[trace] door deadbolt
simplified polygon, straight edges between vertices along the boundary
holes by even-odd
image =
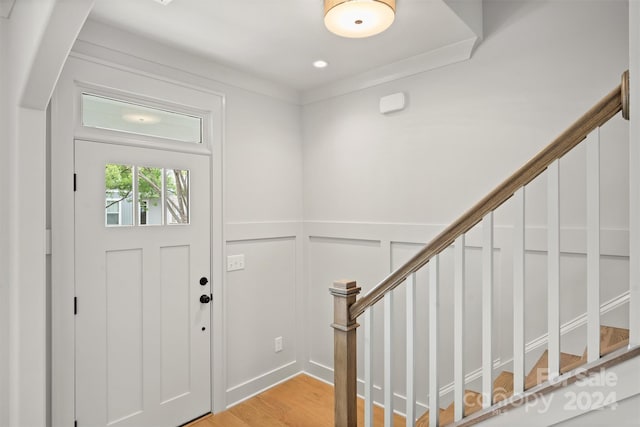
[[[208,283],[208,279],[205,277],[201,277],[199,281],[200,285],[204,286]]]

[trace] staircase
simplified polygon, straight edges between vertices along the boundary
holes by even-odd
[[[625,329],[606,326],[601,326],[600,333],[600,339],[601,357],[628,345],[629,341],[629,330]],[[493,382],[493,403],[499,402],[512,396],[514,388],[513,372],[502,371]],[[526,377],[525,384],[525,389],[530,389],[548,380],[548,350],[545,350]],[[560,353],[560,373],[566,373],[572,371],[587,363],[587,349],[581,356],[564,353]],[[465,401],[464,417],[482,410],[482,394],[472,390],[465,390]],[[454,402],[445,409],[440,409],[440,425],[445,426],[454,422]],[[416,422],[416,427],[429,427],[429,410]]]
[[[624,72],[621,83],[544,149],[443,231],[405,263],[359,299],[360,288],[355,281],[337,281],[330,290],[334,298],[334,364],[335,426],[340,427],[373,426],[374,400],[384,405],[384,427],[394,426],[394,411],[399,400],[408,426],[441,426],[453,423],[457,427],[481,423],[518,422],[518,417],[531,415],[521,412],[522,407],[562,388],[582,387],[581,379],[602,377],[605,369],[616,368],[623,372],[624,393],[640,393],[640,388],[628,373],[638,369],[626,362],[640,359],[640,204],[640,141],[630,141],[629,266],[628,329],[602,325],[600,267],[602,255],[600,240],[600,127],[621,112],[624,119],[629,119],[629,74]],[[585,147],[586,223],[584,230],[586,238],[586,312],[583,316],[587,332],[586,348],[582,355],[561,352],[560,293],[562,287],[560,271],[560,160],[580,144]],[[531,369],[524,372],[528,345],[525,341],[525,298],[526,206],[525,189],[539,176],[546,177],[546,279],[546,309],[538,310],[546,317],[545,350]],[[510,204],[512,239],[510,259],[512,306],[508,312],[494,306],[494,212],[508,200]],[[394,289],[404,286],[405,299],[405,393],[394,393],[397,350],[392,335],[394,328]],[[512,355],[501,348],[501,355],[510,358],[511,371],[503,371],[494,376],[494,343],[501,341],[494,334],[494,318],[497,312],[503,318],[512,315]],[[418,376],[416,366],[425,359],[416,360],[417,308],[428,312],[427,395],[417,396],[418,382],[426,380]],[[481,354],[481,366],[471,375],[467,369],[469,355],[465,304],[471,302],[481,313],[481,343],[472,350]],[[480,293],[467,294],[467,235],[481,235],[481,273],[473,274],[481,279]],[[445,335],[453,340],[452,347],[443,350],[452,354],[453,384],[441,384],[440,336]],[[383,352],[374,346],[374,307],[383,311]],[[364,399],[364,420],[357,419],[358,372],[361,376]],[[452,306],[441,307],[440,291],[445,285],[453,288]],[[374,360],[383,359],[383,381],[374,387]],[[565,409],[556,403],[548,424],[557,424]],[[417,286],[426,286],[429,301],[416,303]],[[443,392],[453,394],[453,402],[443,409],[439,399]],[[452,313],[452,325],[443,326],[441,313]],[[363,323],[364,339],[357,344],[358,321]],[[357,367],[358,344],[364,352],[363,366]],[[440,266],[442,259],[452,259],[446,270]],[[417,276],[423,268],[429,274]],[[423,407],[440,409],[425,412]],[[505,416],[497,421],[491,420],[498,415]],[[481,380],[481,387],[472,386]]]

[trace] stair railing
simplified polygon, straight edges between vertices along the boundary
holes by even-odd
[[[493,231],[493,212],[513,196],[516,210],[514,249],[514,362],[514,395],[523,393],[525,384],[524,367],[525,348],[524,337],[524,205],[524,187],[546,170],[548,175],[548,320],[549,378],[560,376],[559,255],[559,159],[587,138],[587,264],[587,301],[588,359],[590,363],[600,357],[600,336],[599,270],[594,260],[600,257],[599,230],[599,128],[621,111],[624,119],[629,119],[629,72],[625,71],[620,84],[545,148],[432,240],[415,255],[358,300],[360,290],[355,281],[336,281],[330,291],[334,298],[334,349],[335,427],[355,427],[357,422],[357,370],[356,343],[357,317],[364,315],[365,330],[364,381],[364,426],[373,426],[372,314],[370,309],[384,298],[385,317],[384,324],[384,426],[393,426],[393,408],[391,323],[393,302],[391,291],[405,281],[407,298],[406,426],[416,426],[416,403],[414,361],[416,272],[429,263],[429,408],[439,408],[438,367],[438,310],[439,254],[454,245],[454,421],[463,420],[465,404],[464,344],[464,260],[465,234],[482,221],[483,228],[482,329],[482,392],[484,409],[492,407],[492,336]],[[429,426],[440,426],[440,410],[429,410]]]

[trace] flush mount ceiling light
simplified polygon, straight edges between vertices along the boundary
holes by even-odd
[[[383,32],[393,23],[395,16],[396,0],[324,0],[324,23],[328,30],[342,37],[357,38],[368,37]]]

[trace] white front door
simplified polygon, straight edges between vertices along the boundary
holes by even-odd
[[[210,338],[210,223],[210,161],[209,156],[84,141],[75,141],[76,192],[75,197],[75,249],[77,313],[75,317],[76,339],[76,419],[79,427],[123,426],[138,427],[175,427],[211,411]]]

